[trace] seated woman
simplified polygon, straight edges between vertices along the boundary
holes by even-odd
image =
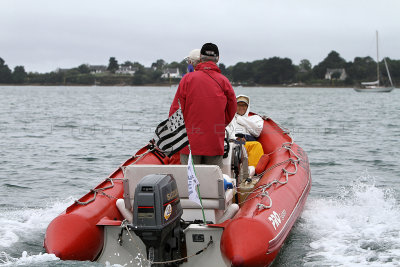
[[[257,137],[259,137],[263,128],[263,119],[257,115],[249,116],[250,104],[250,100],[248,96],[243,95],[239,95],[237,98],[237,112],[235,116],[231,122],[226,128],[230,137],[233,137],[237,134],[243,134],[246,141],[245,145],[248,155],[248,166],[256,166],[259,160],[264,153],[261,143],[257,142]]]

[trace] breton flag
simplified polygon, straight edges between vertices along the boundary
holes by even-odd
[[[190,200],[195,202],[202,207],[199,197],[197,189],[197,187],[199,184],[199,182],[196,176],[192,159],[191,150],[189,155],[188,162],[188,188],[189,198]]]
[[[164,152],[170,157],[177,152],[189,144],[183,116],[181,108],[179,108],[176,112],[172,114],[169,118],[159,124],[156,129],[155,132],[156,137],[154,138],[156,146]]]

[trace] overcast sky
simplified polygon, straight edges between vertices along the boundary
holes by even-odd
[[[379,30],[380,44],[380,55],[400,60],[400,0],[242,0],[192,0],[29,0],[0,0],[0,57],[4,59],[11,69],[20,64],[28,71],[48,72],[59,68],[68,68],[75,67],[83,63],[108,65],[109,57],[114,56],[120,64],[126,61],[139,62],[148,67],[159,58],[169,62],[182,60],[193,48],[200,48],[204,42],[215,42],[220,48],[220,61],[228,66],[243,62],[276,56],[292,58],[294,64],[298,64],[301,59],[309,59],[313,65],[322,61],[330,51],[335,50],[347,61],[353,60],[356,56],[370,56],[375,58],[375,31]]]

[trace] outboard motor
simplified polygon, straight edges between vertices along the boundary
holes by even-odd
[[[157,262],[161,262],[180,258],[180,239],[181,233],[180,220],[183,212],[180,201],[177,185],[175,179],[169,174],[152,174],[146,176],[140,181],[135,190],[133,214],[133,218],[131,227],[137,236],[141,238],[146,247],[147,256],[150,261]]]

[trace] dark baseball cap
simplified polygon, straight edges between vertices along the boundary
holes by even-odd
[[[206,43],[202,46],[200,54],[203,55],[207,56],[218,57],[219,55],[219,51],[217,45],[216,45],[212,43]]]

